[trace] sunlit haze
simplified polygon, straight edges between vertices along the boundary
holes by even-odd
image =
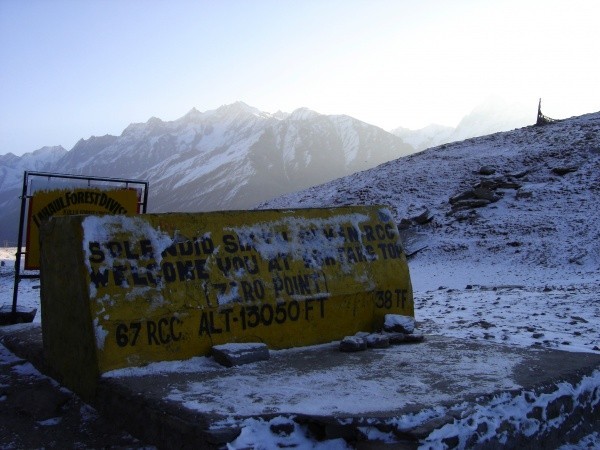
[[[130,122],[145,122],[152,116],[174,121],[194,107],[203,112],[240,100],[265,112],[287,111],[303,106],[324,114],[346,114],[388,130],[401,126],[415,129],[434,123],[452,126],[492,95],[531,106],[533,123],[539,97],[543,99],[544,114],[556,119],[600,111],[600,61],[598,55],[600,4],[597,0],[553,1],[398,0],[208,1],[116,1],[41,1],[0,0],[0,154],[30,152],[47,145],[61,145],[69,151],[80,138],[108,134],[119,135]]]

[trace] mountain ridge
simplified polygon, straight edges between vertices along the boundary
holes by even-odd
[[[24,164],[35,159],[30,153],[17,158],[6,156],[2,168],[7,182],[0,189],[1,220],[0,239],[15,242],[23,170],[51,171],[71,174],[149,180],[149,212],[188,211],[201,211],[225,209],[245,209],[274,196],[301,189],[374,166],[410,153],[414,150],[399,138],[379,128],[348,116],[327,116],[305,108],[299,108],[290,114],[270,115],[240,101],[202,113],[194,108],[179,119],[167,122],[153,116],[144,123],[132,123],[118,136],[108,135],[79,140],[70,152],[65,151],[46,165]]]

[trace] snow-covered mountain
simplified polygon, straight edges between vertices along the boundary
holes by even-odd
[[[523,127],[534,124],[536,120],[536,105],[526,106],[520,103],[506,101],[496,97],[491,97],[475,108],[459,122],[456,128],[433,124],[417,130],[412,130],[400,127],[394,129],[390,132],[399,137],[412,146],[418,151],[451,142],[461,141],[469,138],[482,136]]]
[[[445,143],[453,141],[452,135],[455,131],[455,128],[435,124],[431,124],[423,128],[416,130],[400,127],[393,129],[391,133],[401,138],[405,142],[412,146],[417,151],[433,147]]]
[[[0,245],[7,243],[14,246],[17,239],[18,224],[21,204],[20,197],[22,192],[23,176],[23,171],[55,171],[58,167],[58,161],[68,153],[61,145],[56,147],[44,147],[38,150],[19,157],[11,153],[0,155]]]
[[[303,107],[289,114],[281,113],[269,114],[240,102],[203,112],[194,109],[178,120],[166,122],[154,117],[143,123],[131,124],[118,137],[109,135],[81,140],[68,153],[61,148],[55,149],[50,157],[50,150],[46,149],[19,157],[10,154],[2,156],[0,168],[0,240],[16,241],[20,192],[24,170],[49,171],[84,175],[144,179],[150,181],[149,212],[181,211],[199,211],[248,208],[275,196],[302,189],[356,172],[411,153],[414,149],[399,138],[379,128],[344,115],[326,116]]]

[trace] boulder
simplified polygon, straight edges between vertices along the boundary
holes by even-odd
[[[482,199],[468,199],[466,200],[462,200],[457,202],[453,204],[452,208],[452,212],[464,209],[479,208],[484,207],[490,204],[491,202],[490,200]]]
[[[450,198],[449,201],[450,204],[454,204],[460,201],[474,198],[474,194],[473,190],[467,190]]]
[[[574,172],[578,170],[576,169],[578,168],[570,166],[572,167],[556,167],[552,168],[552,172],[557,175],[562,176],[563,176],[571,172]]]
[[[475,198],[480,199],[488,200],[491,202],[495,202],[499,200],[500,198],[491,190],[486,188],[480,187],[479,188],[475,188],[473,191]]]
[[[433,219],[428,208],[426,208],[422,213],[412,218],[412,221],[420,225],[423,225],[430,222]]]

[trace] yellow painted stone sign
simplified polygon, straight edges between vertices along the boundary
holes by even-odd
[[[117,189],[78,188],[74,189],[63,189],[38,191],[34,193],[30,202],[27,231],[25,262],[25,269],[39,269],[39,228],[42,222],[53,216],[88,214],[136,214],[138,210],[138,192],[134,189]]]
[[[414,315],[413,297],[408,268],[396,226],[389,211],[382,206],[321,209],[248,211],[130,216],[76,217],[60,218],[44,240],[51,245],[53,234],[61,234],[56,246],[70,234],[79,234],[81,266],[77,269],[84,283],[79,289],[83,294],[84,312],[89,322],[99,372],[161,360],[173,360],[208,354],[213,345],[234,342],[262,342],[275,349],[329,342],[360,331],[372,331],[382,327],[386,313]],[[49,292],[42,279],[42,323],[44,328],[44,306],[58,316],[68,305],[52,304],[54,296],[60,304],[65,302],[64,283],[60,293]],[[48,260],[48,270],[60,276]],[[56,327],[64,327],[66,322],[57,320]],[[60,330],[48,330],[48,334],[65,332]],[[53,276],[44,269],[45,277]],[[83,302],[73,296],[73,302]]]

